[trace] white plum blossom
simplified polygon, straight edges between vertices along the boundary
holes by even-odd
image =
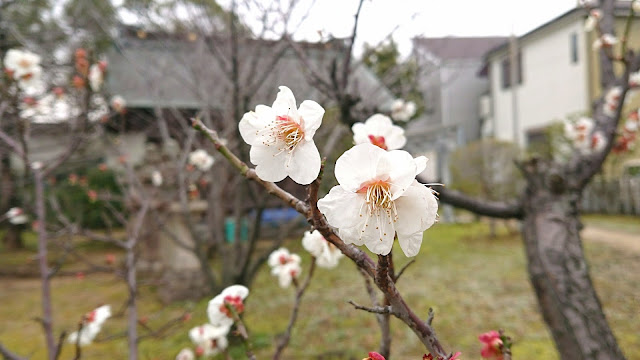
[[[339,249],[327,241],[319,231],[315,230],[312,232],[306,231],[302,239],[302,244],[305,250],[307,250],[311,255],[315,257],[317,266],[324,268],[332,268],[336,267],[340,259],[343,255]]]
[[[239,285],[233,285],[226,288],[218,295],[208,302],[207,312],[210,324],[219,327],[230,327],[234,322],[233,316],[225,304],[233,307],[238,314],[242,313],[244,310],[244,305],[243,300],[249,295],[249,290],[245,286]]]
[[[191,349],[187,348],[183,348],[177,355],[175,359],[176,360],[195,360],[195,355],[193,351]]]
[[[196,354],[199,356],[214,356],[226,349],[228,345],[228,341],[226,337],[231,326],[215,326],[211,324],[204,324],[191,329],[189,332],[189,337],[196,346]]]
[[[92,64],[89,70],[88,78],[91,89],[95,92],[99,91],[103,83],[104,79],[104,74],[99,64]]]
[[[30,165],[33,170],[39,170],[43,168],[44,164],[40,161],[34,161],[36,162],[32,162],[31,165]]]
[[[605,101],[603,107],[603,113],[610,117],[615,116],[617,109],[619,105],[622,94],[622,87],[616,86],[608,90],[604,97]]]
[[[325,216],[330,225],[337,228],[340,236],[345,242],[357,245],[366,245],[369,250],[377,254],[386,255],[391,251],[396,233],[401,248],[406,256],[415,256],[419,251],[422,241],[424,231],[433,225],[436,220],[438,204],[433,191],[414,180],[419,167],[427,163],[421,158],[415,159],[406,151],[396,150],[387,152],[371,144],[360,144],[345,152],[337,161],[335,167],[335,175],[339,185],[332,188],[324,198],[318,201],[318,208]]]
[[[630,117],[625,120],[624,129],[628,132],[637,132],[640,127],[640,121],[638,117],[637,116],[635,117]]]
[[[598,130],[591,135],[589,147],[586,149],[582,149],[583,153],[589,154],[592,153],[596,153],[601,152],[605,148],[607,144],[607,140],[603,132]]]
[[[574,122],[565,122],[564,129],[565,137],[571,141],[572,141],[574,148],[582,149],[583,148],[588,148],[589,144],[589,138],[594,127],[594,121],[590,118],[582,117]]]
[[[585,21],[584,25],[585,31],[589,32],[594,30],[598,22],[602,17],[602,11],[599,9],[592,9],[589,14],[589,15]]]
[[[640,1],[638,0],[633,0],[632,3],[632,8],[635,14],[640,14]]]
[[[11,207],[5,215],[6,219],[8,219],[9,222],[14,225],[19,225],[24,224],[28,221],[28,217],[27,216],[21,208],[17,207]]]
[[[391,106],[391,116],[394,120],[399,121],[406,122],[414,116],[416,112],[416,104],[412,101],[405,101],[402,99],[395,99]]]
[[[604,34],[594,41],[593,45],[592,45],[594,50],[598,50],[604,47],[607,48],[607,47],[611,47],[619,42],[618,41],[618,40],[614,35],[610,34]]]
[[[301,263],[301,258],[296,254],[291,254],[288,249],[282,247],[270,253],[268,260],[268,265],[273,268],[273,267],[280,266],[284,265],[288,263]]]
[[[162,185],[163,183],[163,179],[162,175],[159,170],[154,170],[151,174],[151,181],[153,185],[153,186],[158,187]]]
[[[205,150],[199,149],[194,151],[189,154],[189,160],[188,158],[189,163],[197,168],[201,171],[208,171],[214,163],[214,158],[208,154]]]
[[[31,52],[14,49],[7,50],[4,60],[4,67],[16,81],[28,81],[41,75],[42,71],[40,65],[41,57]]]
[[[279,281],[279,285],[283,288],[289,287],[293,279],[298,277],[302,270],[300,266],[301,260],[299,255],[290,253],[286,248],[279,248],[271,253],[268,259],[268,265],[272,268],[271,273],[273,276],[277,276]]]
[[[320,155],[313,139],[314,134],[321,125],[324,110],[316,101],[305,100],[296,109],[296,100],[290,89],[285,86],[279,86],[280,90],[272,106],[258,105],[254,111],[245,113],[239,124],[239,131],[244,141],[251,146],[250,153],[250,161],[256,166],[255,171],[259,178],[266,181],[277,182],[288,176],[297,183],[304,185],[309,184],[316,179],[320,171],[321,161]]]
[[[352,130],[354,134],[354,142],[357,146],[359,144],[370,143],[379,147],[385,150],[396,150],[402,148],[406,143],[406,138],[404,135],[404,129],[393,124],[390,118],[381,114],[375,114],[369,118],[363,123],[357,123],[352,126]]]
[[[83,318],[83,325],[80,332],[76,331],[70,334],[67,340],[70,344],[75,344],[77,343],[82,346],[88,345],[92,343],[94,339],[100,331],[104,322],[111,316],[111,310],[110,305],[103,305],[86,314]]]
[[[299,262],[289,262],[283,265],[279,265],[272,268],[271,273],[272,275],[277,277],[280,288],[286,288],[290,286],[293,280],[298,278],[302,271],[301,267]]]
[[[118,95],[114,95],[111,99],[110,104],[113,109],[117,112],[120,113],[124,112],[124,111],[126,107],[126,101],[122,96]]]

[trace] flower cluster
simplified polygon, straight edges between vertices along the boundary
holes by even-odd
[[[638,130],[640,130],[640,120],[639,116],[638,111],[632,111],[625,121],[624,125],[612,149],[613,152],[618,153],[623,153],[633,149],[634,148]]]
[[[600,37],[595,40],[594,41],[592,46],[594,51],[595,50],[599,50],[602,48],[610,48],[614,46],[614,45],[618,43],[618,38],[611,34],[602,34]]]
[[[341,251],[325,239],[319,231],[315,230],[313,232],[305,231],[302,241],[303,248],[316,258],[316,263],[319,267],[326,268],[332,268],[336,267],[340,259],[343,255]]]
[[[211,156],[203,149],[199,149],[190,153],[188,161],[190,165],[194,166],[201,171],[207,171],[211,168],[215,161],[215,159]]]
[[[478,338],[483,344],[483,347],[481,351],[481,356],[484,358],[490,358],[498,360],[502,360],[503,358],[502,350],[503,342],[500,335],[497,331],[494,330],[480,335]]]
[[[124,113],[126,109],[126,101],[122,96],[118,95],[114,95],[111,99],[110,101],[110,105],[113,109],[115,111],[118,113]]]
[[[189,337],[195,346],[195,354],[198,356],[206,356],[204,357],[214,356],[226,349],[228,345],[228,341],[226,337],[230,329],[230,326],[219,325],[217,326],[210,324],[205,324],[192,328],[189,332]],[[186,352],[184,348],[181,352]],[[183,354],[183,356],[189,356],[184,354]]]
[[[415,256],[419,251],[422,241],[424,231],[433,225],[436,220],[438,204],[433,191],[415,180],[416,175],[424,170],[426,158],[414,159],[409,153],[400,150],[386,151],[371,144],[360,144],[345,152],[337,161],[335,167],[335,175],[339,185],[333,187],[326,196],[318,201],[318,208],[325,216],[329,224],[337,228],[340,236],[348,244],[365,245],[373,253],[385,255],[390,252],[396,235],[401,248],[406,256]]]
[[[359,144],[370,143],[379,147],[385,150],[396,150],[402,148],[406,143],[406,138],[404,135],[404,129],[393,124],[390,118],[381,114],[375,114],[369,118],[363,123],[357,123],[352,126],[352,130],[354,134],[354,142],[357,146]]]
[[[604,114],[610,117],[615,116],[617,109],[620,104],[620,100],[622,95],[622,87],[617,86],[610,89],[605,95],[604,99],[605,101],[603,106],[603,110]]]
[[[75,331],[68,336],[67,341],[72,344],[78,344],[81,346],[90,345],[100,331],[104,323],[111,315],[111,310],[110,305],[103,305],[84,315],[82,322],[82,327],[80,331]]]
[[[7,213],[6,212],[5,217],[11,224],[16,225],[24,224],[28,221],[28,217],[27,216],[21,208],[17,207],[14,207],[9,209]]]
[[[280,86],[280,90],[272,106],[258,105],[255,111],[245,113],[239,124],[239,130],[243,140],[251,146],[250,153],[250,161],[256,166],[255,170],[258,177],[266,181],[277,182],[288,176],[297,183],[305,185],[309,184],[317,178],[321,165],[320,155],[313,139],[314,134],[321,124],[324,110],[316,101],[304,100],[296,110],[296,100],[290,89],[285,86]]]
[[[208,302],[207,313],[210,322],[191,329],[188,334],[190,339],[195,346],[195,352],[188,348],[182,349],[176,357],[176,360],[193,360],[197,354],[198,357],[207,357],[214,356],[225,350],[228,345],[227,335],[235,321],[232,311],[240,315],[244,310],[244,299],[249,295],[249,290],[245,286],[239,285],[233,285],[226,288],[218,295]]]
[[[291,253],[285,248],[281,248],[272,252],[269,256],[268,263],[271,268],[271,274],[277,277],[279,282],[280,287],[285,288],[289,287],[293,280],[299,276],[302,270],[300,266],[301,260],[300,256]]]
[[[6,73],[17,82],[20,88],[24,91],[28,93],[35,89],[38,89],[42,87],[41,80],[42,72],[42,68],[40,65],[41,57],[31,52],[15,49],[11,49],[7,51],[4,60],[4,68]]]
[[[394,120],[399,121],[406,122],[410,120],[414,116],[416,112],[416,106],[414,102],[410,101],[405,101],[401,99],[395,99],[391,106],[391,116]]]
[[[585,154],[589,154],[601,151],[606,146],[607,142],[606,138],[602,132],[598,130],[593,132],[594,126],[594,121],[590,118],[583,117],[574,122],[566,122],[564,127],[565,137],[571,141],[574,148]]]

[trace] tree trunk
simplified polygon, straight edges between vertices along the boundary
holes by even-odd
[[[527,191],[524,201],[523,237],[525,244],[530,279],[535,290],[543,317],[551,331],[558,351],[563,360],[599,359],[619,360],[624,358],[604,315],[600,301],[592,284],[584,254],[579,231],[581,227],[577,206],[580,195],[578,191],[566,191],[562,189],[549,189],[544,181],[529,180]]]

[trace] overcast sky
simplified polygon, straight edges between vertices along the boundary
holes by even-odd
[[[358,34],[360,42],[378,43],[397,27],[394,37],[399,43],[404,53],[408,52],[410,46],[409,39],[417,34],[431,37],[454,36],[484,36],[516,34],[520,35],[567,11],[576,5],[577,0],[540,0],[536,1],[512,0],[365,0],[361,14],[360,30]],[[318,29],[338,37],[344,37],[350,34],[353,24],[353,17],[357,8],[358,0],[316,0],[313,10],[296,35],[312,40],[319,40]]]

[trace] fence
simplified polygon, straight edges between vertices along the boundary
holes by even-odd
[[[582,211],[587,212],[613,214],[640,215],[640,177],[624,177],[615,181],[594,181],[587,186],[583,194],[581,206]]]

